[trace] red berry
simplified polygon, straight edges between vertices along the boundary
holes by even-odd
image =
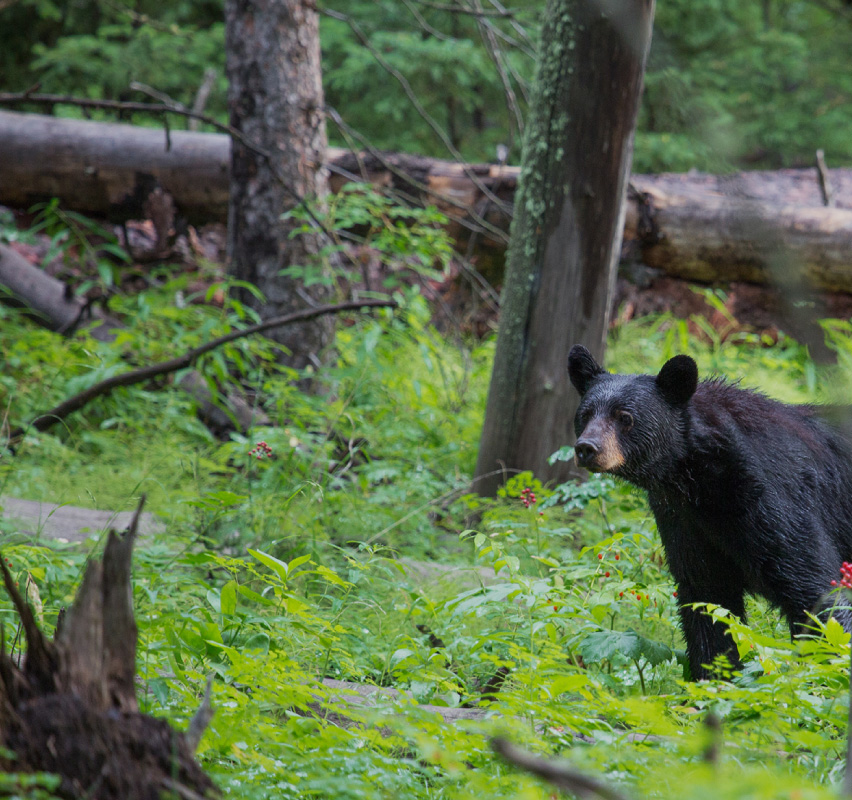
[[[616,553],[615,554],[614,556],[615,560],[620,560],[620,554]]]
[[[602,554],[598,554],[597,558],[600,560],[604,559]]]
[[[610,577],[610,572],[608,571],[606,572],[605,573],[605,577],[608,578]]]
[[[678,597],[678,592],[676,591],[673,592],[673,597]]]
[[[836,580],[832,580],[830,583],[831,586],[837,586],[837,582]]]

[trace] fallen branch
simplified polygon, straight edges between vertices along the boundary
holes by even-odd
[[[9,436],[9,443],[12,447],[30,430],[44,431],[97,398],[106,395],[116,388],[129,386],[190,367],[203,355],[223,345],[247,336],[290,324],[326,315],[364,308],[387,307],[396,307],[395,301],[375,300],[361,300],[317,307],[270,319],[247,328],[233,331],[190,350],[179,357],[110,377],[67,399],[49,411],[39,415],[28,424],[14,429]]]
[[[581,772],[566,762],[552,759],[541,758],[530,753],[502,738],[495,738],[491,740],[491,747],[503,758],[516,766],[540,777],[562,790],[576,795],[581,798],[601,798],[605,800],[627,800],[626,796],[599,779]]]
[[[113,339],[112,329],[122,327],[121,322],[99,309],[92,309],[83,298],[75,296],[68,291],[67,285],[32,265],[10,247],[0,244],[0,300],[7,304],[24,309],[26,313],[41,325],[64,335],[70,335],[81,325],[96,319],[100,322],[91,332],[92,337],[100,341],[109,341]]]

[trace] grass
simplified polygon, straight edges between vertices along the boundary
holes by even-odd
[[[466,345],[444,339],[428,326],[428,309],[415,298],[402,311],[339,326],[335,361],[324,371],[319,395],[303,395],[260,342],[245,342],[202,366],[211,374],[234,368],[246,384],[260,389],[275,426],[218,442],[194,417],[187,399],[177,389],[140,387],[119,391],[47,433],[29,436],[16,454],[0,458],[0,493],[101,508],[130,509],[141,492],[166,523],[166,534],[142,542],[135,558],[134,595],[140,629],[140,694],[146,710],[186,725],[209,673],[214,673],[216,714],[198,754],[228,795],[243,797],[546,798],[551,790],[497,761],[486,738],[500,732],[542,753],[559,753],[639,797],[828,797],[841,774],[848,682],[848,635],[829,625],[823,637],[791,643],[773,611],[755,602],[750,627],[732,626],[748,667],[737,680],[685,685],[673,590],[652,519],[641,496],[605,477],[581,486],[543,487],[529,474],[514,477],[496,503],[485,503],[464,494],[475,460],[494,343]],[[66,342],[3,310],[0,348],[6,355],[0,398],[13,422],[23,420],[130,357],[143,360],[223,330],[233,322],[224,312],[193,308],[183,317],[169,303],[176,284],[136,298],[128,336],[114,345],[99,345],[83,337]],[[656,371],[668,356],[687,349],[704,373],[724,374],[782,400],[801,402],[829,398],[845,378],[846,331],[834,332],[842,366],[817,369],[803,348],[787,338],[771,346],[749,335],[730,342],[699,340],[675,320],[656,318],[627,323],[612,334],[606,366],[617,371]],[[320,684],[325,676],[403,689],[419,702],[450,706],[479,702],[484,685],[503,667],[510,670],[488,720],[449,725],[411,702],[355,713]],[[76,548],[16,544],[7,534],[3,550],[20,579],[29,573],[39,590],[48,628],[72,595],[86,555]],[[709,708],[723,718],[723,758],[715,768],[702,761],[707,735],[701,721]],[[434,580],[404,566],[397,555],[465,566],[464,579]],[[354,715],[359,724],[345,730],[326,721],[328,710]],[[10,642],[16,628],[5,600],[0,608]],[[262,440],[273,457],[258,459],[248,454]],[[520,493],[534,488],[537,503],[526,509]],[[649,740],[626,739],[627,732],[650,735]]]

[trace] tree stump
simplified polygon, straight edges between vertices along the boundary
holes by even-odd
[[[137,629],[134,617],[130,579],[132,551],[144,500],[143,496],[126,533],[110,532],[102,560],[90,560],[71,609],[60,617],[54,641],[48,640],[38,627],[35,616],[20,593],[2,557],[0,563],[6,589],[20,617],[27,643],[26,656],[20,660],[11,657],[0,643],[0,745],[15,753],[13,760],[0,750],[0,769],[18,772],[51,772],[62,778],[55,793],[62,798],[90,798],[94,800],[156,800],[166,795],[188,799],[217,796],[217,788],[192,757],[200,734],[194,723],[187,734],[174,730],[167,722],[139,712],[135,691]],[[195,719],[209,721],[209,692]]]

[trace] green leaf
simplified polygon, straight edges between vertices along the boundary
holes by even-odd
[[[225,616],[233,615],[236,611],[237,605],[237,585],[234,580],[230,580],[220,589],[220,613]]]
[[[288,564],[268,554],[261,551],[249,548],[248,553],[276,573],[282,582],[286,582],[289,572],[289,568]]]
[[[582,641],[579,648],[584,661],[595,663],[605,660],[611,660],[616,655],[621,655],[632,660],[638,660],[643,657],[653,666],[662,663],[671,659],[673,654],[670,648],[662,644],[643,637],[633,630],[623,631],[605,631],[592,632]]]

